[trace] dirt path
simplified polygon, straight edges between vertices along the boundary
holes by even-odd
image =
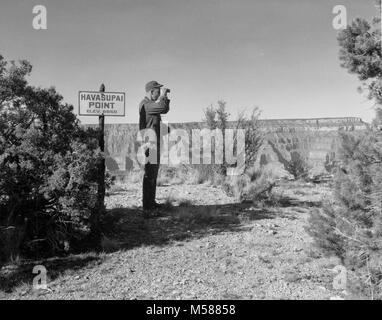
[[[103,224],[108,231],[104,246],[109,253],[72,256],[64,259],[54,259],[44,262],[50,278],[49,289],[34,293],[29,283],[12,287],[12,293],[3,293],[5,298],[73,299],[242,299],[327,299],[341,294],[332,290],[333,274],[330,270],[339,262],[318,255],[311,247],[309,237],[304,230],[307,216],[329,192],[328,187],[290,183],[277,189],[280,200],[275,206],[258,208],[250,204],[237,203],[218,188],[207,185],[183,185],[158,187],[159,199],[163,201],[170,196],[175,207],[163,211],[159,216],[146,220],[142,216],[142,212],[133,207],[140,204],[140,185],[123,186],[108,196],[107,206],[110,211]]]

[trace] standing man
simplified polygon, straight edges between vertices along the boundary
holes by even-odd
[[[169,105],[170,101],[167,96],[167,94],[170,90],[166,88],[162,85],[155,81],[150,81],[145,85],[146,97],[141,102],[139,106],[139,111],[140,115],[139,122],[139,130],[150,129],[155,130],[156,140],[156,150],[151,149],[148,152],[157,152],[156,162],[154,163],[147,162],[144,167],[143,190],[143,209],[146,210],[158,208],[159,204],[155,202],[156,188],[157,177],[159,168],[160,158],[160,138],[161,114],[166,114],[169,110]],[[147,152],[146,156],[150,156]]]

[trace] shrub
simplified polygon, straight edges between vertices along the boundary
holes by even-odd
[[[309,167],[307,159],[298,152],[292,152],[291,155],[291,159],[284,168],[293,176],[295,180],[302,179],[306,179],[308,176],[310,167]]]
[[[1,231],[0,242],[2,258],[6,259],[20,251],[25,254],[46,255],[66,251],[76,240],[81,240],[89,233],[90,219],[96,208],[97,180],[97,166],[102,156],[98,149],[97,132],[90,129],[83,131],[73,112],[73,107],[62,103],[62,98],[54,88],[44,89],[29,86],[25,78],[31,73],[31,66],[27,61],[21,61],[19,65],[13,62],[9,64],[0,56],[0,226]],[[11,252],[6,252],[4,248],[12,248]]]
[[[250,201],[254,203],[261,201],[270,197],[272,190],[275,185],[275,182],[273,178],[269,173],[251,170],[248,170],[242,175],[230,177],[227,177],[223,185],[223,189],[229,196],[233,196],[239,201]]]
[[[216,181],[216,177],[222,176],[221,172],[221,168],[219,165],[213,164],[193,164],[195,165],[191,165],[195,173],[193,177],[193,183],[198,184],[209,182],[213,183]]]
[[[201,168],[202,175],[208,176],[213,175],[221,175],[226,176],[228,168],[233,166],[227,162],[225,150],[229,148],[233,150],[233,153],[237,155],[237,130],[239,129],[244,130],[245,148],[245,157],[244,172],[250,168],[253,167],[264,139],[263,133],[261,131],[260,123],[258,120],[260,113],[258,109],[254,107],[249,117],[243,112],[239,112],[237,119],[233,124],[228,121],[230,115],[226,110],[226,102],[220,100],[217,107],[210,106],[205,111],[205,118],[204,120],[210,130],[218,129],[222,131],[223,137],[223,164],[214,164],[206,168]],[[233,140],[233,146],[226,146],[225,141],[225,135],[226,129],[234,129]],[[212,146],[212,159],[215,159],[214,150],[214,140]]]
[[[205,110],[205,121],[210,130],[218,129],[222,130],[224,142],[223,149],[223,164],[202,165],[198,165],[198,181],[201,182],[208,180],[217,185],[222,185],[224,191],[230,196],[234,196],[237,200],[242,201],[249,200],[254,202],[259,201],[269,196],[274,184],[268,175],[254,169],[254,165],[263,142],[264,138],[259,121],[258,121],[260,113],[258,108],[253,108],[251,113],[248,117],[243,111],[239,113],[236,121],[232,123],[228,122],[229,115],[226,111],[226,103],[223,101],[218,101],[218,106],[215,108],[211,106]],[[236,176],[227,176],[227,172],[231,165],[227,163],[225,156],[225,149],[229,148],[233,150],[233,154],[237,154],[237,133],[239,129],[244,130],[245,148],[244,150],[245,154],[244,173]],[[233,146],[225,145],[224,133],[226,129],[234,129],[233,140]]]
[[[357,276],[352,288],[357,290],[359,294],[374,298],[382,299],[382,164],[382,132],[370,131],[360,136],[353,134],[342,134],[341,138],[342,142],[340,156],[341,164],[336,173],[335,178],[334,203],[328,204],[320,211],[312,213],[309,220],[308,232],[312,235],[318,247],[328,254],[334,254],[341,258],[343,264]]]
[[[378,130],[381,118],[382,88],[382,70],[380,46],[381,42],[380,14],[381,6],[381,0],[376,0],[378,15],[369,22],[360,18],[355,19],[348,27],[340,32],[338,36],[341,65],[351,73],[357,75],[362,84],[361,92],[366,91],[370,99],[377,103],[376,118],[371,129],[360,136],[353,134],[341,134],[341,162],[338,167],[335,179],[335,202],[310,218],[309,230],[319,246],[327,253],[333,253],[340,257],[344,265],[356,275],[355,287],[359,294],[374,298],[382,299],[382,162],[382,132]]]
[[[245,131],[245,166],[244,171],[252,170],[252,169],[258,156],[259,152],[264,140],[264,136],[261,130],[261,126],[259,120],[260,113],[259,109],[256,107],[252,109],[250,116],[247,116],[244,112],[240,112],[237,119],[236,124],[236,129],[241,129]],[[236,140],[234,140],[234,146],[236,146]],[[237,150],[234,148],[235,152]]]
[[[209,106],[205,111],[205,117],[204,121],[206,122],[208,128],[211,130],[219,129],[222,132],[223,142],[222,150],[223,154],[223,164],[215,164],[215,147],[216,141],[211,141],[211,148],[212,152],[211,157],[212,165],[203,166],[202,164],[203,168],[197,168],[200,173],[200,181],[207,180],[211,179],[215,174],[219,174],[225,176],[227,173],[227,165],[225,157],[225,130],[228,129],[228,122],[229,114],[226,110],[226,102],[219,100],[217,107]],[[205,178],[204,176],[209,177]]]
[[[187,179],[189,168],[186,167],[188,166],[181,164],[183,165],[171,166],[165,165],[161,165],[158,174],[157,185],[159,186],[163,186],[168,184],[173,185],[180,184],[184,183]]]
[[[326,156],[326,158],[324,164],[325,169],[328,173],[332,173],[334,169],[335,169],[337,165],[336,161],[335,154],[334,152],[329,152]]]

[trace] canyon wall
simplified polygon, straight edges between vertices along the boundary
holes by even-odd
[[[367,129],[367,124],[359,118],[351,117],[344,117],[342,118],[293,119],[281,119],[259,120],[265,139],[259,155],[257,159],[256,166],[266,167],[277,175],[282,176],[286,174],[284,167],[287,162],[291,159],[291,155],[295,152],[302,153],[308,160],[313,171],[320,172],[325,171],[325,162],[335,158],[337,150],[338,134],[339,130],[352,131],[361,131]],[[136,140],[138,131],[138,124],[105,124],[105,151],[107,156],[106,163],[108,171],[123,173],[139,166],[137,161],[136,154],[139,144]],[[191,122],[187,123],[175,123],[167,124],[172,130],[181,128],[187,130],[190,134],[192,129],[199,129],[204,128],[205,124],[197,122]],[[234,121],[229,124],[234,126]]]

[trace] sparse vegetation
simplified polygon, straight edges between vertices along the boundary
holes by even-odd
[[[223,155],[225,148],[231,148],[237,156],[237,134],[238,130],[244,130],[245,148],[245,162],[243,170],[244,173],[237,176],[227,176],[227,170],[232,166],[227,163],[225,156],[221,165],[214,164],[208,165],[195,165],[198,171],[197,182],[211,181],[215,185],[221,185],[227,194],[233,195],[240,201],[250,198],[254,201],[259,200],[263,197],[268,196],[274,184],[264,173],[263,175],[258,171],[254,170],[254,165],[263,142],[264,137],[260,129],[260,124],[258,120],[260,113],[258,108],[254,108],[248,118],[244,112],[239,113],[237,120],[230,126],[228,122],[229,115],[226,111],[226,103],[223,101],[218,101],[218,107],[211,106],[205,110],[205,120],[210,130],[218,129],[224,131],[229,128],[234,129],[233,142],[233,146],[226,146],[224,140]]]
[[[230,177],[226,179],[223,185],[223,189],[228,195],[233,196],[239,201],[250,201],[254,203],[258,202],[270,197],[273,187],[276,185],[275,180],[270,174],[266,172],[262,172],[254,170],[248,170],[244,175]]]
[[[307,158],[303,156],[300,152],[292,152],[291,155],[291,159],[287,164],[285,168],[294,178],[296,180],[301,179],[305,179],[308,177],[310,166],[309,166]]]
[[[345,267],[355,275],[349,287],[359,296],[374,299],[382,299],[382,166],[382,133],[377,126],[360,135],[352,133],[341,133],[341,155],[335,179],[335,201],[326,205],[322,210],[311,214],[308,230],[314,238],[318,246],[327,254],[333,254],[339,257]],[[381,82],[382,76],[381,52],[380,48],[381,42],[380,18],[379,14],[371,23],[363,19],[357,19],[339,34],[338,40],[341,48],[340,57],[343,67],[347,68],[349,72],[357,74],[368,94],[369,98],[380,104],[382,100]],[[378,1],[378,13],[382,2]],[[377,108],[377,119],[381,110]],[[375,124],[380,122],[376,119]]]
[[[81,128],[73,112],[73,107],[62,102],[62,98],[54,88],[44,89],[29,86],[26,78],[32,71],[31,65],[25,61],[7,63],[0,55],[0,259],[7,260],[20,254],[31,256],[58,254],[69,250],[90,233],[90,221],[96,210],[97,176],[97,165],[101,158],[96,138],[98,133],[90,129],[86,131]]]
[[[184,165],[180,165],[171,167],[172,166],[161,165],[158,174],[157,185],[160,186],[170,184],[172,185],[185,183],[188,179],[188,176],[189,168]]]
[[[342,136],[342,162],[336,173],[335,182],[335,202],[325,205],[323,210],[312,213],[308,230],[316,240],[316,244],[327,253],[336,255],[349,270],[353,270],[357,277],[353,282],[351,287],[358,295],[382,299],[382,247],[381,243],[382,235],[382,201],[382,172],[380,163],[382,163],[382,133],[369,132],[360,137],[347,134]]]
[[[244,132],[245,150],[244,148],[245,157],[244,172],[252,167],[253,167],[264,139],[263,134],[260,129],[260,124],[258,120],[260,113],[259,108],[254,108],[248,118],[244,111],[239,113],[236,121],[231,125],[228,120],[230,115],[226,110],[226,102],[219,100],[216,108],[212,106],[208,107],[205,111],[205,120],[207,127],[211,130],[217,129],[221,131],[223,136],[223,146],[222,150],[223,154],[223,159],[222,164],[216,164],[215,157],[216,159],[214,144],[215,146],[216,141],[212,141],[212,151],[213,153],[211,159],[213,164],[209,165],[209,167],[202,167],[197,169],[201,171],[201,181],[205,177],[210,177],[216,175],[220,175],[227,176],[227,171],[229,167],[235,167],[227,162],[225,149],[228,148],[237,156],[238,136],[238,130],[243,130]],[[234,130],[232,146],[227,146],[225,138],[226,130],[230,129]]]

